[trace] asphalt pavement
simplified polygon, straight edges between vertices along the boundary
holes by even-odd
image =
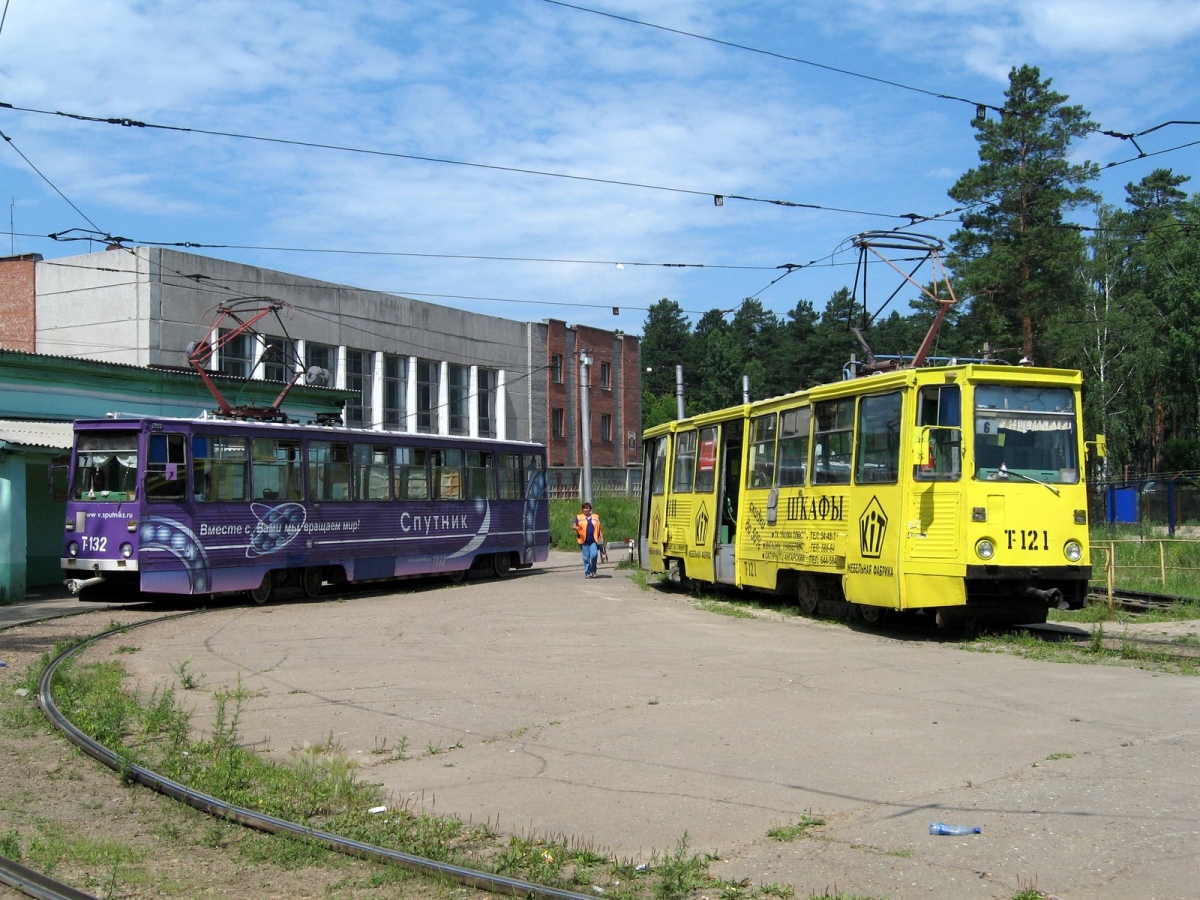
[[[828,890],[869,897],[1007,898],[1032,885],[1058,898],[1183,898],[1200,892],[1200,678],[1127,668],[1052,663],[981,652],[919,632],[872,632],[833,622],[776,616],[737,618],[699,609],[685,595],[641,588],[613,563],[586,581],[576,555],[554,553],[548,564],[498,580],[407,584],[392,593],[326,593],[320,601],[231,608],[138,629],[136,652],[120,658],[145,685],[173,682],[183,660],[201,685],[182,694],[199,731],[212,727],[214,689],[238,683],[253,692],[240,717],[241,736],[286,759],[293,749],[334,739],[398,804],[453,815],[511,832],[569,838],[636,860],[674,849],[686,833],[690,849],[719,855],[710,871],[726,879],[794,886],[797,898]],[[807,816],[826,822],[793,841],[775,841],[767,832]],[[929,835],[932,820],[982,828],[967,837]]]

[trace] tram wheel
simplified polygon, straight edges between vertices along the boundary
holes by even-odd
[[[499,578],[504,578],[510,573],[512,565],[511,554],[506,552],[494,554],[492,564],[494,575]]]
[[[274,593],[274,582],[273,573],[269,571],[263,575],[262,581],[259,586],[250,590],[249,594],[256,604],[263,605],[270,601]]]
[[[311,599],[317,597],[321,592],[323,581],[322,573],[320,567],[313,567],[305,568],[301,576],[301,586],[305,597]]]
[[[806,615],[812,615],[816,614],[820,601],[820,593],[817,585],[812,579],[802,576],[798,581],[797,594],[797,603],[801,612]]]
[[[886,621],[887,615],[887,610],[883,607],[863,604],[858,606],[858,613],[864,623],[871,626],[880,626]]]
[[[467,570],[463,569],[453,571],[448,574],[448,578],[451,583],[456,584],[463,582],[466,577]]]

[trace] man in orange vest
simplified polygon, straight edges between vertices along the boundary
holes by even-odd
[[[574,526],[582,554],[585,578],[594,578],[600,546],[604,540],[599,515],[593,513],[592,503],[585,501],[582,505],[582,512],[575,517]]]

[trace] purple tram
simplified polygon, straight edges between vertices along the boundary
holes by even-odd
[[[458,582],[472,569],[500,576],[548,559],[549,531],[545,447],[530,443],[222,419],[182,419],[149,416],[76,421],[62,561],[71,591],[127,586],[134,601],[138,592],[203,595],[244,591],[263,604],[281,587],[295,587],[314,597],[324,584],[442,574]]]

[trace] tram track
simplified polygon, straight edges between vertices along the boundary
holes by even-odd
[[[1141,612],[1153,610],[1165,610],[1184,604],[1197,602],[1195,598],[1152,592],[1120,588],[1114,590],[1112,596],[1112,604],[1131,612]],[[1107,591],[1103,586],[1090,586],[1088,597],[1089,602],[1106,604],[1110,601]]]
[[[455,867],[407,854],[401,854],[296,824],[259,816],[252,811],[238,808],[202,794],[196,794],[148,770],[133,767],[102,748],[93,753],[85,744],[95,744],[84,736],[84,745],[73,737],[69,725],[62,725],[49,715],[51,709],[58,710],[47,688],[53,677],[53,670],[73,654],[112,636],[154,623],[198,614],[209,610],[190,610],[149,615],[137,621],[109,629],[63,652],[48,665],[38,684],[39,705],[55,727],[83,751],[126,778],[216,817],[267,833],[297,836],[318,842],[332,850],[364,859],[396,865],[414,872],[451,879],[460,884],[492,892],[512,895],[523,894],[541,898],[573,898],[577,900],[590,896],[546,887],[519,880],[503,878],[488,873]],[[44,876],[34,880],[20,867],[11,870],[7,860],[0,859],[0,880],[33,897],[72,898],[93,896],[64,885],[58,893],[55,880]],[[1195,659],[1200,655],[1200,645],[1180,648],[1175,641],[1124,636],[1115,631],[1106,638],[1115,646],[1136,643]],[[1069,638],[1061,635],[1058,639],[1081,643],[1089,642],[1090,636],[1074,627]],[[123,611],[127,614],[135,612],[131,607],[109,607],[80,611],[108,613]],[[66,617],[62,613],[23,623],[32,624]],[[553,568],[574,569],[574,562]]]
[[[92,739],[67,718],[54,701],[52,688],[55,671],[72,656],[108,638],[151,624],[206,613],[208,608],[155,616],[114,627],[80,640],[55,655],[43,669],[37,685],[37,704],[52,726],[82,752],[118,774],[124,782],[140,785],[211,816],[268,834],[285,835],[314,842],[338,853],[377,863],[393,865],[421,875],[500,895],[532,897],[541,900],[596,900],[592,896],[447,863],[363,842],[244,808],[194,790],[128,760]],[[96,900],[93,896],[0,855],[0,881],[32,897],[48,900]],[[23,621],[20,625],[35,625],[66,617],[62,613]]]

